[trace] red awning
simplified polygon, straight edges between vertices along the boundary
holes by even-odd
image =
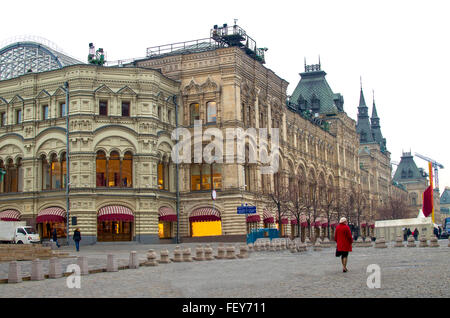
[[[221,219],[219,211],[213,208],[207,207],[203,207],[205,208],[199,208],[194,210],[191,214],[188,221],[192,222],[213,221],[220,221]]]
[[[100,209],[98,213],[98,221],[123,221],[130,222],[134,221],[134,216],[132,210],[126,207],[122,206],[116,206],[110,205],[112,206],[106,206]]]
[[[326,226],[327,228],[328,224],[329,223],[325,222],[320,225],[325,228]]]
[[[1,212],[0,213],[0,220],[5,221],[19,221],[20,219],[21,214],[20,212],[16,210],[11,209],[9,210],[5,210]]]
[[[362,223],[359,225],[363,228],[367,226],[367,224],[366,223]]]
[[[260,216],[258,214],[254,214],[252,215],[248,215],[246,219],[247,224],[248,223],[251,223],[260,222]]]
[[[159,221],[173,222],[177,222],[177,217],[176,213],[173,208],[166,206],[162,206],[164,207],[160,207],[158,213],[159,217]]]
[[[307,227],[308,225],[308,223],[306,222],[301,222],[301,227]]]
[[[266,223],[270,224],[274,223],[274,218],[272,214],[266,209],[263,212],[263,222]]]
[[[282,216],[281,220],[281,224],[287,224],[289,223],[289,219],[286,217]],[[279,223],[278,218],[277,219],[277,223]]]
[[[295,225],[298,224],[298,223],[296,218],[292,218],[290,221],[291,225]]]
[[[50,207],[40,211],[36,219],[36,223],[50,222],[54,222],[58,223],[65,222],[67,214],[65,210],[59,207]]]

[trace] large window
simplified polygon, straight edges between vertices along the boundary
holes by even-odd
[[[19,109],[17,110],[16,111],[16,124],[18,124],[22,123],[22,111],[23,110]]]
[[[217,164],[192,164],[191,167],[191,191],[207,190],[216,189],[222,189],[222,166]]]
[[[111,152],[108,159],[103,151],[98,151],[96,158],[96,187],[132,187],[133,161],[133,157],[131,152],[126,152],[123,158],[121,159],[119,154],[116,150]]]
[[[104,100],[103,100],[99,102],[99,115],[107,116],[108,114],[108,102]]]
[[[66,158],[66,154],[64,153],[59,157],[55,154],[52,155],[49,160],[44,154],[41,158],[42,170],[42,190],[50,190],[61,189],[65,188],[66,182],[67,173]]]
[[[97,152],[96,165],[96,186],[99,187],[106,187],[106,166],[107,162],[105,153],[103,151],[99,151]]]
[[[163,190],[169,190],[169,164],[164,162],[159,162],[158,165],[158,189]]]
[[[2,112],[1,114],[0,112],[0,122],[1,120],[0,124],[2,127],[6,125],[6,112]]]
[[[193,103],[191,104],[190,105],[190,124],[193,125],[195,120],[200,120],[200,113],[199,104],[197,103]]]
[[[216,102],[208,102],[207,105],[207,122],[210,123],[215,123],[217,118],[217,111]]]
[[[60,103],[59,106],[59,113],[60,117],[65,117],[66,115],[66,104],[64,103]]]
[[[130,102],[126,101],[123,101],[122,104],[122,116],[129,117],[130,115]]]
[[[8,160],[6,166],[0,160],[0,168],[6,171],[6,173],[3,178],[2,192],[23,192],[23,173],[22,158],[17,158],[16,163],[11,159]]]
[[[44,105],[43,107],[42,105],[42,119],[45,120],[49,119],[49,109],[48,105]]]

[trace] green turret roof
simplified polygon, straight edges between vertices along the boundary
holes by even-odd
[[[300,73],[301,78],[290,98],[290,102],[298,106],[301,110],[308,109],[321,114],[336,114],[340,111],[343,111],[343,98],[341,94],[335,94],[330,87],[325,78],[326,73],[320,69],[320,64],[316,65],[308,66],[305,65],[305,72]]]
[[[446,187],[442,195],[441,196],[440,200],[440,204],[450,204],[450,188]]]
[[[374,142],[370,123],[368,113],[368,108],[366,105],[362,88],[361,86],[360,96],[360,100],[358,108],[357,124],[356,129],[357,132],[360,136],[360,143],[367,143]]]
[[[419,179],[426,178],[421,172],[415,163],[413,157],[410,152],[406,152],[408,153],[403,153],[403,155],[400,162],[394,175],[393,180],[400,183],[400,182],[415,179]]]

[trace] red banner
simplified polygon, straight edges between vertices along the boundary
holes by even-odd
[[[431,185],[424,191],[423,196],[423,206],[422,210],[425,217],[427,217],[432,214],[433,202],[433,190]]]

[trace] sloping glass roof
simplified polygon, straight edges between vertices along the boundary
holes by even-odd
[[[28,73],[32,73],[48,71],[61,68],[69,65],[80,64],[86,64],[62,52],[54,45],[50,42],[41,41],[42,38],[32,37],[28,39],[24,38],[19,41],[7,44],[4,47],[0,48],[0,80],[10,79]]]

